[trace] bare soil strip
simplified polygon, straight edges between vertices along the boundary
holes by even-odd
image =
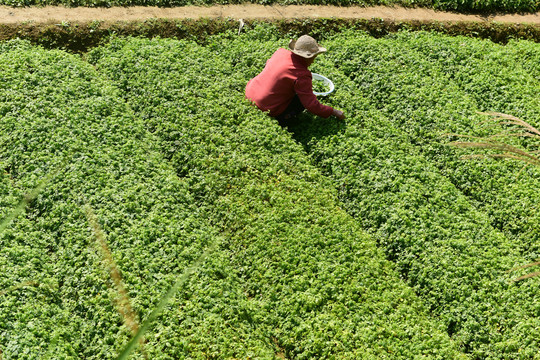
[[[142,20],[154,18],[175,19],[222,18],[245,19],[341,18],[346,19],[380,19],[396,21],[409,21],[470,22],[487,22],[514,23],[540,25],[540,13],[528,14],[503,14],[490,16],[470,15],[417,8],[387,7],[380,6],[370,7],[305,6],[298,5],[284,6],[275,5],[270,6],[247,4],[241,5],[228,5],[204,7],[192,6],[169,8],[147,7],[80,8],[70,8],[54,6],[18,8],[0,6],[0,23],[8,24],[19,23],[75,22],[84,23],[94,21],[125,21]]]

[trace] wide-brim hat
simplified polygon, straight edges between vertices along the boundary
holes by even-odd
[[[289,44],[289,49],[294,53],[302,57],[309,59],[319,54],[327,51],[327,49],[319,45],[315,39],[310,36],[306,35],[302,35],[298,40],[291,40]]]

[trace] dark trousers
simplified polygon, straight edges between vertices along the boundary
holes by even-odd
[[[280,114],[275,117],[278,121],[281,126],[289,125],[290,121],[295,119],[298,114],[302,113],[305,109],[296,94],[288,106],[283,113]]]

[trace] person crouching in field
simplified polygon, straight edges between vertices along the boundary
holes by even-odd
[[[297,41],[291,40],[289,44],[289,50],[282,48],[278,49],[267,62],[263,71],[247,83],[244,96],[249,99],[262,111],[268,111],[270,116],[275,117],[280,125],[284,126],[306,109],[313,114],[326,118],[333,115],[341,120],[345,118],[344,113],[329,106],[322,105],[314,94],[312,88],[312,75],[308,68],[314,61],[317,55],[327,51],[324,47],[319,46],[315,39],[307,35],[303,35]]]

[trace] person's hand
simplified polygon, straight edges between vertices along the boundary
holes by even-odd
[[[338,110],[334,109],[332,115],[336,117],[341,120],[344,120],[345,119],[345,115],[344,115],[343,111]]]

